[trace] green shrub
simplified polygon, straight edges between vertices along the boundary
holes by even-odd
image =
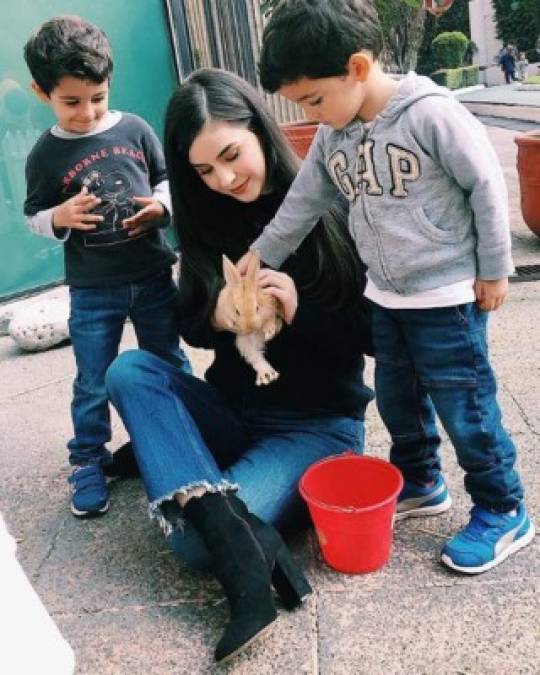
[[[525,51],[534,47],[537,38],[540,33],[540,3],[536,0],[492,0],[497,28],[497,37],[502,40],[504,44],[517,44],[519,51]]]
[[[452,90],[475,85],[479,83],[479,70],[478,66],[466,66],[466,67],[451,69],[441,69],[431,74],[430,77],[438,84],[446,87]]]
[[[538,52],[536,48],[531,48],[533,49],[530,49],[525,52],[527,60],[531,63],[536,63],[540,62],[540,53]]]
[[[432,43],[432,49],[433,59],[436,67],[440,69],[459,68],[462,64],[469,44],[469,40],[462,32],[456,31],[441,33],[435,37]]]
[[[452,31],[459,31],[470,37],[469,9],[469,0],[455,0],[450,9],[440,17],[436,17],[429,13],[426,13],[424,25],[424,37],[418,55],[418,59],[417,72],[421,74],[429,74],[438,66],[433,63],[432,46],[433,39],[440,33]],[[465,54],[465,63],[471,64],[470,54]]]
[[[522,84],[531,84],[540,85],[540,75],[536,76],[535,74],[535,76],[531,76],[524,80]]]

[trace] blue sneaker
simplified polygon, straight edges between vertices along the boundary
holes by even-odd
[[[471,518],[469,524],[443,547],[441,554],[441,559],[444,564],[453,569],[468,574],[477,574],[488,570],[502,562],[510,555],[530,543],[535,533],[535,528],[527,513],[525,506],[521,502],[514,512],[508,513],[495,513],[478,506],[474,506],[471,511]]]
[[[434,484],[428,487],[422,486],[416,483],[405,481],[404,486],[398,498],[396,520],[402,520],[409,517],[420,517],[440,514],[448,510],[452,504],[452,500],[448,491],[444,480],[441,474],[439,474]]]
[[[108,493],[105,479],[101,465],[97,463],[75,467],[68,481],[72,486],[73,493],[71,503],[71,510],[74,515],[81,518],[98,516],[106,513],[109,507]]]

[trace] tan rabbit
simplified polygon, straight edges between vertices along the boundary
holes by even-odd
[[[224,290],[227,294],[226,302],[230,304],[231,314],[234,318],[234,326],[231,330],[236,334],[236,346],[241,355],[256,370],[256,385],[267,385],[278,378],[279,374],[264,357],[265,343],[272,339],[282,329],[283,321],[278,314],[279,300],[257,287],[258,273],[260,269],[260,258],[258,253],[253,253],[245,276],[241,276],[233,263],[224,254],[223,259],[223,275],[226,282]]]

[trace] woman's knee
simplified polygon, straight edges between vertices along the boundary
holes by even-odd
[[[135,349],[126,351],[117,356],[106,372],[105,379],[106,388],[109,395],[113,400],[120,393],[125,394],[126,391],[138,385],[142,373],[143,367],[149,355],[145,351]]]

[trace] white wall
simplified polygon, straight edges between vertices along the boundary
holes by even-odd
[[[470,20],[471,38],[476,44],[478,48],[478,52],[474,57],[473,62],[480,66],[487,66],[486,71],[481,71],[480,75],[481,81],[488,85],[504,84],[504,76],[498,65],[494,64],[494,58],[502,46],[502,41],[497,39],[494,12],[492,5],[491,0],[471,0],[469,3],[469,14]]]

